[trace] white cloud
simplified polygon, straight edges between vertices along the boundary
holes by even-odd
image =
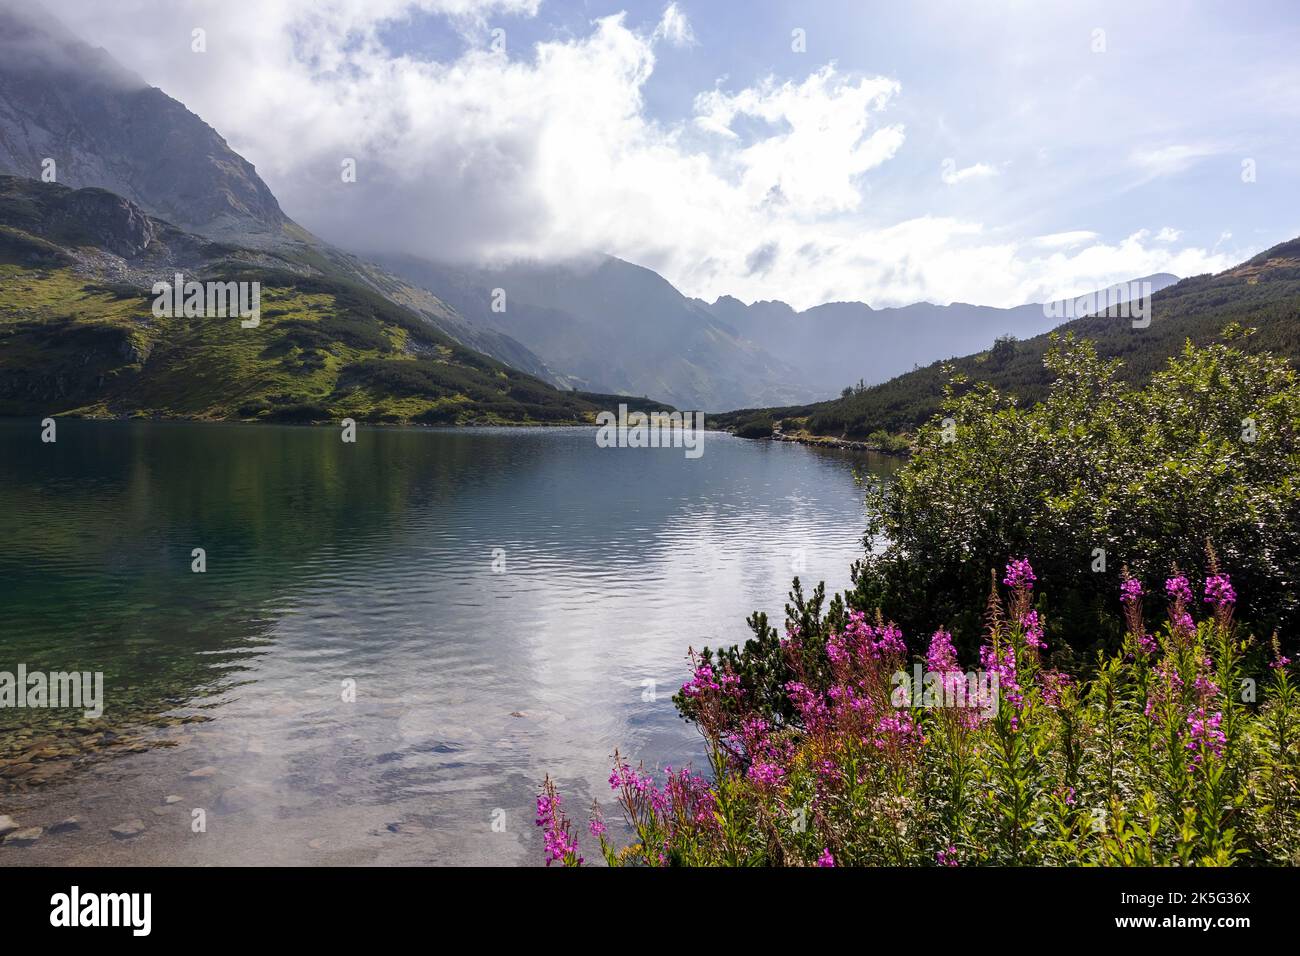
[[[799,78],[767,78],[734,91],[718,87],[696,96],[692,122],[666,124],[649,117],[642,95],[662,44],[685,43],[691,28],[681,8],[669,3],[658,23],[635,25],[623,14],[594,21],[585,32],[524,48],[509,34],[507,57],[490,52],[485,28],[500,16],[535,14],[539,0],[262,0],[255,16],[223,0],[120,0],[50,0],[56,14],[201,115],[257,166],[292,217],[341,246],[453,258],[546,258],[605,251],[659,270],[688,295],[783,299],[800,308],[835,299],[860,299],[879,306],[922,300],[1016,305],[1088,283],[1091,288],[1162,270],[1185,275],[1225,268],[1232,257],[1137,234],[1112,244],[1085,230],[1019,240],[960,216],[881,212],[869,202],[871,182],[905,149],[904,127],[893,114],[904,92],[898,81],[822,66]],[[470,47],[444,62],[393,54],[381,40],[384,30],[414,12],[454,14]],[[208,54],[192,54],[188,39],[195,24],[208,30]],[[978,162],[952,173],[958,182],[997,172]],[[357,160],[357,183],[343,184],[338,174],[344,157]],[[1180,161],[1168,154],[1151,167]]]
[[[666,40],[675,47],[686,47],[695,45],[696,39],[688,19],[680,7],[676,2],[671,2],[666,7],[660,22],[655,32],[655,36]]]
[[[944,160],[941,164],[941,178],[945,184],[952,186],[968,180],[992,177],[998,175],[998,170],[989,164],[978,163],[959,169],[957,168],[954,160],[950,158]]]
[[[878,77],[851,78],[838,74],[833,65],[826,65],[798,84],[789,81],[779,84],[772,77],[732,95],[717,89],[697,96],[695,106],[699,128],[722,135],[734,148],[725,158],[742,170],[741,189],[751,204],[771,202],[804,216],[853,210],[859,207],[862,197],[857,178],[893,157],[904,141],[902,125],[876,126],[872,116],[883,111],[900,88],[896,82]],[[746,145],[733,126],[741,116],[764,121],[770,129]]]
[[[1132,162],[1150,177],[1173,175],[1182,172],[1200,160],[1226,152],[1225,147],[1206,143],[1176,144],[1153,148],[1141,148],[1133,150],[1130,156]]]
[[[1050,248],[1067,248],[1094,241],[1100,237],[1096,232],[1085,230],[1075,230],[1036,237],[1030,242],[1034,245]]]
[[[1176,242],[1180,239],[1182,234],[1180,230],[1175,229],[1167,226],[1161,229],[1156,235],[1156,241],[1163,242]]]

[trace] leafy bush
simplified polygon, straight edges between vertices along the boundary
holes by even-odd
[[[761,417],[751,419],[735,427],[735,433],[738,437],[752,439],[770,438],[773,433],[773,423],[771,419]]]
[[[1263,694],[1254,691],[1260,656],[1234,625],[1235,589],[1216,568],[1200,589],[1209,612],[1197,624],[1191,584],[1180,575],[1166,581],[1167,618],[1155,637],[1145,630],[1142,585],[1129,578],[1120,590],[1127,626],[1120,651],[1098,658],[1094,676],[1083,682],[1045,664],[1043,621],[1034,605],[1034,570],[1020,559],[1011,563],[987,610],[988,625],[975,674],[989,681],[974,693],[947,632],[939,629],[929,641],[920,697],[910,694],[905,645],[897,627],[848,611],[825,639],[807,640],[797,606],[775,651],[792,677],[782,688],[788,720],[775,715],[771,701],[756,699],[727,661],[717,667],[700,659],[681,696],[706,740],[713,780],[671,769],[662,784],[616,755],[610,784],[634,839],[616,848],[597,805],[589,826],[608,865],[1136,865],[1300,864],[1300,711],[1289,665],[1274,640]],[[577,835],[554,784],[548,777],[537,803],[547,863],[583,863]]]
[[[972,639],[978,636],[980,598],[987,592],[989,571],[1013,554],[1034,553],[1044,585],[1057,602],[1057,636],[1077,648],[1099,640],[1117,641],[1122,627],[1109,602],[1125,565],[1144,578],[1166,573],[1174,566],[1204,575],[1207,538],[1237,576],[1251,603],[1242,611],[1263,627],[1291,630],[1300,618],[1300,597],[1295,570],[1300,564],[1300,384],[1287,362],[1269,355],[1251,355],[1228,343],[1196,348],[1189,344],[1142,388],[1128,388],[1118,379],[1119,362],[1100,360],[1090,342],[1055,341],[1044,362],[1054,377],[1043,403],[1027,410],[985,385],[958,396],[953,383],[941,413],[920,429],[909,464],[868,493],[869,539],[880,548],[868,552],[853,601],[861,609],[881,608],[909,631],[926,632],[942,624]]]

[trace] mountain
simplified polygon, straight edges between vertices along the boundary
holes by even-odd
[[[117,64],[106,52],[90,47],[40,11],[0,5],[0,172],[39,179],[51,159],[56,180],[72,187],[95,186],[106,188],[176,225],[214,235],[278,233],[287,221],[275,198],[250,163],[234,152],[220,135],[181,104]]]
[[[882,432],[894,434],[911,430],[938,411],[949,369],[965,376],[970,383],[986,382],[1026,403],[1033,403],[1045,396],[1051,377],[1042,362],[1053,334],[1093,340],[1102,358],[1122,360],[1121,378],[1129,382],[1144,382],[1189,340],[1199,345],[1218,339],[1232,322],[1256,331],[1238,342],[1246,351],[1269,351],[1300,363],[1300,238],[1279,245],[1223,273],[1184,279],[1153,294],[1149,327],[1134,328],[1131,319],[1098,313],[1060,324],[1050,332],[1021,341],[1004,340],[966,356],[929,365],[840,399],[803,406],[743,410],[714,418],[713,423],[726,428],[749,423],[748,433],[771,432],[758,426],[785,420],[784,431],[805,431],[811,435],[860,439]]]
[[[763,348],[796,366],[801,381],[820,383],[823,396],[862,380],[873,385],[941,357],[962,355],[979,350],[1003,335],[1026,338],[1045,332],[1057,322],[1041,302],[1006,309],[960,303],[943,306],[921,302],[898,308],[874,309],[862,302],[832,302],[798,312],[781,301],[761,301],[748,305],[726,295],[711,304],[695,302]],[[1178,281],[1176,276],[1165,273],[1138,278],[1135,283],[1150,282],[1153,293]],[[1099,295],[1130,287],[1128,283],[1099,291]]]
[[[196,235],[151,216],[130,200],[98,188],[77,188],[0,175],[0,415],[44,417],[57,414],[291,421],[413,421],[431,423],[591,423],[599,410],[616,408],[620,398],[561,390],[462,346],[411,310],[396,304],[364,285],[306,268],[291,257]],[[256,327],[244,327],[239,318],[158,314],[151,288],[179,272],[188,280],[260,283],[260,319]],[[630,402],[640,408],[667,408],[654,402]]]
[[[76,188],[99,186],[130,201],[151,215],[197,235],[234,242],[245,248],[263,248],[310,273],[357,282],[418,313],[445,336],[555,385],[561,380],[524,346],[494,329],[473,326],[433,295],[319,239],[288,217],[253,166],[231,148],[215,130],[181,104],[117,63],[105,51],[87,45],[47,14],[0,1],[0,172],[40,180],[50,159],[54,181]]]
[[[501,268],[464,267],[430,262],[411,257],[384,257],[383,265],[414,283],[433,290],[471,322],[484,328],[496,328],[525,345],[568,382],[597,391],[656,396],[679,407],[713,411],[747,404],[809,401],[825,391],[809,384],[791,365],[744,337],[730,324],[680,292],[656,272],[607,255],[556,264],[518,264]],[[504,291],[504,311],[493,309],[496,289]]]

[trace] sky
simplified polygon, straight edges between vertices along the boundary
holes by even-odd
[[[44,5],[74,31],[198,113],[259,169],[290,217],[343,248],[477,262],[561,259],[603,252],[655,269],[690,296],[780,299],[802,309],[825,301],[858,300],[880,307],[919,301],[1007,306],[1065,296],[1160,271],[1185,276],[1220,270],[1300,233],[1300,6],[1290,2],[1126,2],[779,0],[624,0],[48,0]],[[355,182],[342,175],[346,160],[355,162]]]

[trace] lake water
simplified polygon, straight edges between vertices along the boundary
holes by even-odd
[[[778,624],[798,550],[806,564],[802,579],[842,590],[861,547],[862,497],[854,471],[889,472],[891,460],[707,433],[703,458],[687,461],[681,449],[598,449],[591,429],[361,430],[355,445],[341,442],[336,428],[60,421],[57,443],[43,445],[36,422],[0,422],[0,671],[103,671],[106,706],[98,721],[71,710],[0,709],[0,809],[26,828],[79,817],[79,828],[44,835],[30,846],[0,845],[0,863],[312,864],[515,864],[541,861],[533,801],[544,772],[558,779],[570,810],[582,821],[593,796],[616,818],[606,782],[613,748],[652,767],[703,763],[698,734],[677,717],[670,698],[685,677],[687,647],[744,641],[748,613],[766,609]],[[135,837],[111,835],[123,823],[144,824]],[[206,572],[191,570],[195,548],[206,551]]]

